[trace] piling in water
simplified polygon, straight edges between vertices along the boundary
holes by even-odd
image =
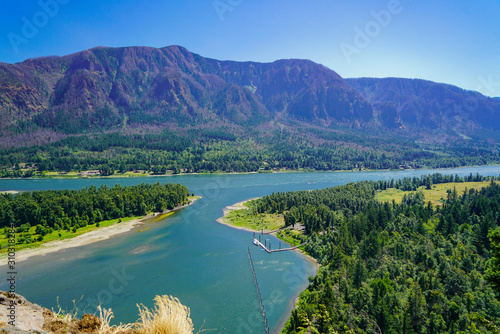
[[[253,274],[257,292],[259,300],[260,307],[262,312],[263,319],[265,327],[266,333],[269,334],[269,330],[268,323],[262,299],[260,290],[256,273],[250,251],[250,247],[248,247],[248,255],[251,267],[252,272]]]

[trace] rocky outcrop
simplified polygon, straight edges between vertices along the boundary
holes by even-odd
[[[89,314],[84,314],[81,320],[77,319],[58,318],[53,312],[34,303],[29,302],[22,295],[0,291],[0,334],[8,333],[11,334],[23,334],[27,333],[50,334],[68,333],[75,334],[99,334],[101,326],[101,320],[96,316]]]
[[[138,322],[131,324],[110,325],[110,320],[114,317],[111,309],[99,309],[99,317],[91,314],[84,314],[81,319],[77,319],[75,314],[55,313],[36,304],[30,302],[18,294],[0,291],[0,334],[8,333],[13,334],[104,334],[134,334],[157,333],[177,333],[192,334],[194,329],[190,314],[190,309],[180,303],[178,299],[167,295],[155,297],[156,307],[151,310],[143,306],[139,308],[140,318]]]
[[[43,329],[45,322],[45,318],[50,311],[36,304],[29,302],[21,295],[8,292],[0,292],[0,326],[6,326],[6,328],[2,328],[0,333],[46,333]]]

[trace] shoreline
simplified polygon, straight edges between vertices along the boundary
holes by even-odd
[[[16,253],[15,261],[18,262],[24,261],[35,256],[44,256],[51,253],[66,249],[83,246],[108,239],[112,237],[132,230],[137,226],[148,222],[152,218],[176,211],[191,205],[202,197],[197,197],[192,199],[189,203],[175,207],[174,209],[166,210],[159,214],[148,214],[142,217],[130,220],[126,222],[116,223],[112,225],[104,227],[96,228],[90,231],[72,238],[61,240],[55,240],[42,244],[35,248],[25,248]],[[0,260],[7,259],[7,253],[0,255]]]
[[[302,288],[291,298],[288,304],[285,312],[278,322],[278,328],[279,328],[278,332],[272,334],[279,334],[284,327],[290,318],[293,310],[297,308],[297,304],[300,298],[300,295],[308,288],[310,283],[306,282]],[[315,271],[313,277],[315,277],[318,275],[320,266],[315,259],[314,261],[315,267]],[[299,252],[309,260],[313,258],[312,257],[303,253],[301,251]]]
[[[245,203],[249,202],[249,201],[261,198],[262,197],[256,197],[245,200],[241,201],[223,208],[223,216],[215,220],[218,223],[227,226],[234,229],[241,230],[249,232],[261,233],[261,231],[251,229],[245,227],[235,226],[225,221],[226,216],[227,217],[228,213],[232,211],[237,210],[245,209]],[[298,252],[304,256],[311,262],[312,262],[317,266],[317,270],[319,270],[320,265],[315,258],[314,258],[300,249],[297,248],[293,250]],[[276,235],[276,231],[271,233],[271,231],[266,233],[274,236],[281,241],[286,242],[286,241],[281,239]]]
[[[281,170],[260,171],[242,172],[216,172],[212,173],[204,172],[182,173],[174,174],[149,174],[133,176],[129,176],[118,174],[114,174],[110,176],[46,176],[18,177],[8,177],[0,178],[5,180],[53,179],[88,179],[111,178],[131,178],[166,177],[196,175],[236,175],[257,174],[290,173],[313,173],[318,172],[335,173],[358,172],[380,172],[403,171],[434,170],[445,170],[480,167],[500,167],[500,164],[488,164],[484,165],[478,165],[434,168],[430,167],[416,168],[410,168],[406,169],[402,168],[392,169],[366,169],[358,170],[360,169],[337,170]]]
[[[245,209],[245,204],[250,201],[262,197],[256,197],[250,199],[244,200],[231,205],[229,205],[223,208],[223,216],[217,219],[216,218],[216,222],[234,229],[243,230],[249,232],[261,233],[259,231],[253,230],[249,228],[241,227],[232,225],[224,220],[227,217],[228,213],[234,210],[238,210]],[[295,309],[301,293],[310,285],[307,281],[299,290],[290,300],[288,304],[285,312],[282,316],[278,321],[278,328],[276,332],[273,332],[273,334],[278,334],[281,330],[286,324],[291,315],[293,310]],[[318,275],[319,271],[321,265],[317,261],[317,260],[302,250],[298,248],[292,251],[296,251],[308,261],[314,265],[314,277]],[[276,235],[276,233],[269,233],[271,234],[280,240]]]

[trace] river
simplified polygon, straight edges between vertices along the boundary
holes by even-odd
[[[55,189],[80,189],[84,187],[120,184],[124,186],[145,182],[178,183],[186,185],[190,191],[203,197],[192,205],[177,212],[163,221],[139,226],[134,230],[97,243],[32,258],[18,263],[16,289],[29,300],[45,307],[57,309],[58,305],[71,311],[75,304],[79,311],[93,313],[98,300],[105,308],[112,308],[115,316],[114,323],[136,321],[138,316],[136,303],[154,306],[153,298],[157,295],[173,295],[191,309],[191,315],[196,329],[213,329],[212,333],[265,333],[255,285],[246,250],[250,247],[271,331],[277,333],[291,311],[294,298],[307,287],[309,276],[314,275],[316,266],[303,255],[295,251],[267,254],[252,245],[252,233],[231,228],[217,223],[224,207],[246,199],[263,196],[275,192],[318,189],[363,180],[388,180],[392,178],[412,177],[435,172],[464,175],[479,173],[483,175],[500,175],[500,166],[487,166],[440,170],[357,172],[326,172],[255,174],[196,175],[138,178],[44,179],[0,180],[0,191],[14,190],[25,191]],[[1,283],[0,289],[7,290],[7,283]],[[278,240],[271,236],[271,243],[278,245]],[[6,273],[6,265],[0,267],[0,271]]]

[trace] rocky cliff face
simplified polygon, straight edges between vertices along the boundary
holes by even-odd
[[[74,314],[68,313],[54,312],[28,301],[18,294],[0,291],[0,333],[23,334],[31,333],[46,334],[133,334],[156,333],[193,333],[194,328],[190,315],[190,309],[180,303],[178,299],[171,296],[155,296],[155,308],[151,310],[144,306],[138,306],[140,319],[134,324],[109,325],[113,315],[111,309],[102,309],[98,306],[99,317],[91,314],[84,314],[81,319],[77,319]]]

